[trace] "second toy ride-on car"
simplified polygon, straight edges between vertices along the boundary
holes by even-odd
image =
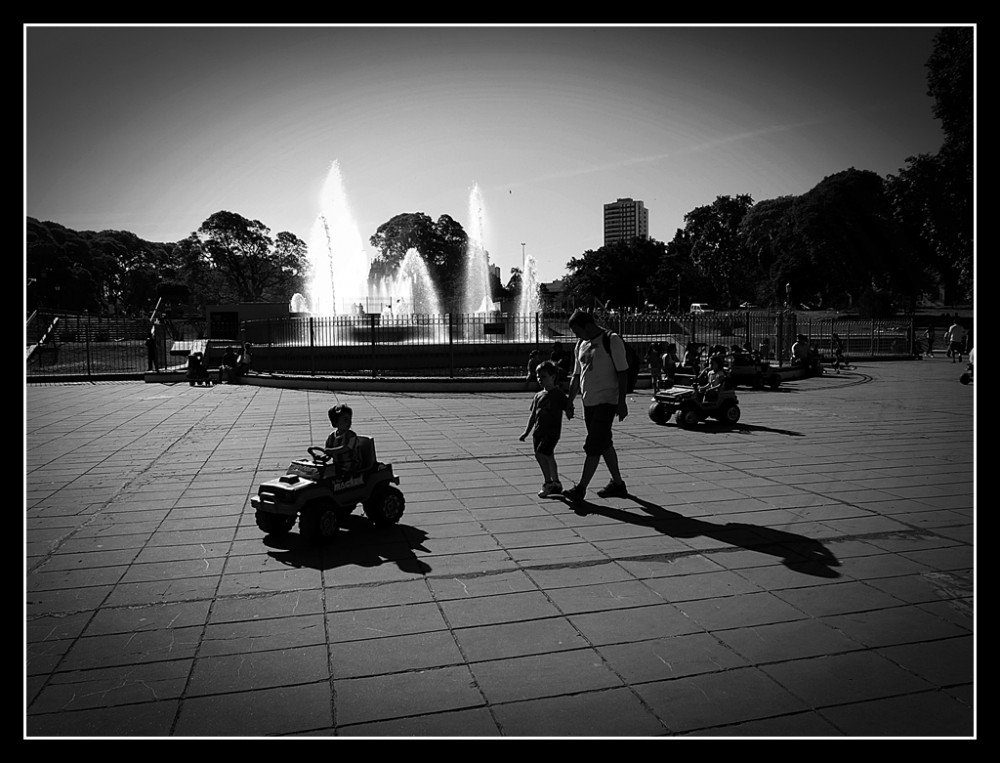
[[[320,542],[335,536],[342,522],[360,503],[366,516],[376,527],[387,527],[398,523],[405,509],[404,495],[397,487],[399,479],[393,472],[392,465],[377,462],[373,438],[359,436],[357,446],[362,460],[359,470],[346,475],[338,473],[337,467],[321,447],[308,447],[310,458],[292,461],[285,475],[261,484],[256,495],[251,497],[257,525],[267,534],[281,535],[290,531],[298,518],[300,535],[311,541]]]
[[[690,428],[709,418],[714,418],[726,425],[734,425],[739,421],[741,414],[736,393],[731,379],[727,379],[722,388],[701,393],[697,387],[677,386],[656,393],[648,411],[649,418],[657,424],[666,424],[673,416],[681,427]]]

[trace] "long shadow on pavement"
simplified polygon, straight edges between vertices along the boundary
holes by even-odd
[[[708,537],[741,548],[778,557],[786,567],[800,573],[827,578],[841,577],[833,568],[840,565],[835,555],[819,542],[804,536],[777,529],[742,523],[717,524],[687,517],[630,494],[628,498],[638,504],[648,516],[643,516],[626,510],[585,502],[569,505],[580,515],[595,514],[631,524],[650,527],[661,533],[676,538]]]
[[[345,519],[341,529],[334,539],[322,544],[309,542],[296,532],[280,536],[268,535],[263,542],[271,548],[267,555],[281,563],[292,567],[325,570],[351,565],[365,567],[376,567],[392,562],[402,571],[417,574],[428,574],[432,567],[416,557],[413,549],[424,550],[422,543],[428,536],[422,529],[401,525],[384,529],[375,529],[365,517],[351,516]]]

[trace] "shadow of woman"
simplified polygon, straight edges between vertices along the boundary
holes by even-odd
[[[376,567],[393,562],[401,571],[421,575],[429,573],[432,568],[416,556],[415,550],[428,551],[422,545],[428,536],[426,532],[415,527],[402,525],[382,529],[373,527],[367,519],[357,516],[350,516],[345,519],[340,532],[326,543],[320,544],[311,543],[296,533],[280,536],[267,536],[264,543],[273,549],[267,552],[270,557],[289,567],[328,570],[349,565],[368,567]]]
[[[650,527],[663,534],[676,538],[708,537],[741,548],[778,557],[785,566],[794,571],[818,577],[837,578],[841,574],[832,568],[840,565],[835,555],[819,542],[804,536],[777,529],[742,523],[717,524],[687,517],[630,494],[630,499],[636,502],[648,516],[642,516],[626,510],[584,502],[575,508],[578,514],[595,514],[631,524]]]

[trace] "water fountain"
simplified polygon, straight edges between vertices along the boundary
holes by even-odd
[[[523,270],[521,277],[521,289],[518,297],[516,313],[518,319],[515,324],[517,340],[529,340],[535,337],[535,327],[531,324],[531,320],[539,310],[539,286],[536,270],[536,262],[533,256],[526,255]]]
[[[474,185],[470,193],[469,202],[469,222],[465,290],[463,305],[463,312],[470,314],[488,314],[494,311],[487,254],[484,243],[484,210],[482,196],[478,185]]]
[[[372,258],[367,252],[349,206],[338,162],[333,162],[320,196],[320,208],[307,248],[308,273],[302,293],[294,295],[289,306],[291,316],[284,326],[258,325],[247,339],[258,345],[262,363],[266,352],[272,368],[327,371],[378,368],[384,370],[463,368],[502,364],[504,358],[518,366],[524,360],[517,342],[534,341],[534,321],[524,319],[537,311],[537,285],[533,258],[524,275],[525,285],[516,315],[499,315],[492,297],[490,271],[485,243],[483,194],[475,184],[469,195],[468,245],[460,316],[446,314],[424,257],[415,248],[408,251],[392,275],[369,282]]]
[[[290,312],[318,316],[358,315],[360,304],[362,313],[372,311],[392,316],[424,313],[436,315],[441,313],[440,300],[423,259],[416,250],[409,250],[393,277],[380,279],[375,285],[368,284],[371,262],[349,205],[339,164],[334,161],[320,194],[320,210],[313,227],[307,250],[307,275],[305,294],[294,294],[290,304]]]

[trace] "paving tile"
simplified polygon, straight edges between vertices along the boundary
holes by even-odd
[[[837,738],[845,735],[819,712],[808,711],[789,714],[780,716],[697,730],[681,735],[687,737],[703,737],[748,738],[785,739],[789,738],[811,740],[818,738]]]
[[[741,573],[720,570],[708,572],[657,578],[644,581],[645,585],[660,596],[664,601],[676,602],[736,595],[753,592],[760,592],[761,588]]]
[[[712,634],[720,641],[752,663],[759,664],[860,650],[861,646],[835,629],[812,619],[793,621],[716,631]]]
[[[324,682],[252,691],[242,691],[231,694],[188,698],[182,703],[174,735],[190,737],[262,737],[294,734],[318,728],[329,728],[332,724],[332,704],[330,682]]]
[[[797,588],[775,591],[774,595],[806,614],[814,617],[863,611],[898,606],[902,603],[900,599],[879,590],[877,586],[851,580],[847,580],[825,585]]]
[[[849,730],[849,735],[855,737],[900,737],[908,739],[927,737],[942,738],[952,737],[972,739],[974,731],[972,715],[968,706],[941,692],[930,691],[898,697],[889,697],[821,709],[820,714],[836,727]]]
[[[215,599],[208,619],[209,623],[219,623],[314,614],[323,612],[324,602],[321,590],[314,589],[262,594],[247,596],[233,596]]]
[[[209,624],[205,627],[198,653],[199,658],[228,654],[245,654],[256,651],[276,650],[321,644],[325,644],[327,640],[322,613]]]
[[[128,633],[171,628],[179,628],[204,625],[207,619],[211,602],[207,600],[199,600],[130,607],[105,607],[96,612],[89,622],[85,631],[86,636]]]
[[[154,581],[131,583],[119,583],[103,602],[104,606],[137,606],[212,598],[216,593],[219,583],[219,578],[215,576]]]
[[[471,598],[442,601],[440,607],[451,628],[460,628],[559,616],[560,611],[545,594],[539,591],[525,591],[517,593],[489,595]]]
[[[467,665],[420,670],[386,676],[344,679],[335,681],[335,721],[338,727],[384,720],[481,707],[486,704]]]
[[[904,605],[888,609],[829,616],[822,619],[824,623],[840,631],[850,638],[868,647],[879,647],[965,635],[965,629],[946,620],[936,617],[917,607]]]
[[[744,667],[720,672],[706,673],[636,686],[634,690],[652,710],[672,734],[681,734],[695,730],[790,714],[808,709],[807,704],[756,667]]]
[[[591,644],[598,645],[615,644],[702,631],[702,627],[682,612],[679,608],[669,604],[657,605],[595,613],[578,614],[569,616],[570,621]]]
[[[127,706],[129,711],[123,712],[119,707],[99,708],[78,711],[41,714],[29,714],[26,721],[26,734],[27,738],[44,737],[104,737],[117,738],[166,737],[170,735],[179,704],[177,700],[167,700]]]
[[[60,664],[60,670],[75,670],[137,664],[172,659],[189,659],[194,657],[199,645],[203,628],[199,626],[182,628],[172,628],[85,637],[76,640]]]
[[[737,627],[742,627],[803,619],[802,613],[773,594],[766,592],[742,594],[738,596],[679,602],[675,605],[685,616],[690,618],[701,628],[711,631]]]
[[[588,692],[566,696],[528,700],[497,705],[493,710],[504,737],[653,737],[665,734],[665,728],[641,703],[633,693],[624,688],[613,688],[607,690]]]
[[[923,691],[933,688],[932,684],[874,653],[866,650],[847,653],[821,656],[762,666],[760,670],[770,676],[789,691],[806,701],[810,707],[817,708]]]
[[[352,610],[341,612],[331,612],[326,615],[327,625],[327,637],[330,643],[334,643],[441,630],[448,628],[437,605],[433,603],[418,603],[415,604]]]
[[[55,673],[30,706],[31,714],[73,711],[109,707],[128,706],[156,701],[160,702],[181,698],[194,662],[190,659],[172,659],[167,661]]]
[[[630,579],[630,575],[618,565],[608,561],[602,561],[598,563],[563,566],[551,568],[531,568],[526,570],[527,574],[543,590],[565,587],[591,584],[616,582]]]
[[[463,652],[470,662],[581,648],[588,644],[565,618],[543,619],[457,629],[454,634]]]
[[[621,681],[606,665],[597,653],[590,649],[578,649],[567,652],[556,652],[508,659],[474,663],[470,666],[480,689],[491,704],[545,697],[551,697],[622,686]]]
[[[462,664],[465,660],[456,643],[454,635],[448,631],[434,632],[330,644],[331,673],[337,679],[370,676]]]
[[[198,659],[193,669],[186,696],[191,697],[204,695],[221,694],[314,683],[329,678],[326,645],[319,645],[234,655],[213,656]]]
[[[725,569],[714,560],[714,556],[686,553],[685,554],[656,556],[651,555],[638,558],[626,558],[618,559],[617,563],[634,577],[640,579],[677,576],[705,572],[719,571]]]
[[[939,687],[948,687],[964,684],[971,684],[975,677],[975,651],[971,635],[888,647],[875,651],[884,657]]]
[[[694,633],[683,635],[597,647],[597,651],[608,663],[613,671],[620,675],[630,685],[657,681],[700,673],[720,671],[747,665],[747,660],[712,634]]]
[[[439,601],[487,596],[495,594],[513,593],[538,590],[536,584],[522,569],[507,571],[496,571],[483,574],[466,574],[440,578],[434,577],[427,579],[427,584],[433,593],[435,599]]]
[[[338,729],[337,735],[345,737],[425,737],[455,739],[483,737],[498,737],[501,732],[490,711],[484,707],[474,709],[435,713],[428,715],[344,726]]]

